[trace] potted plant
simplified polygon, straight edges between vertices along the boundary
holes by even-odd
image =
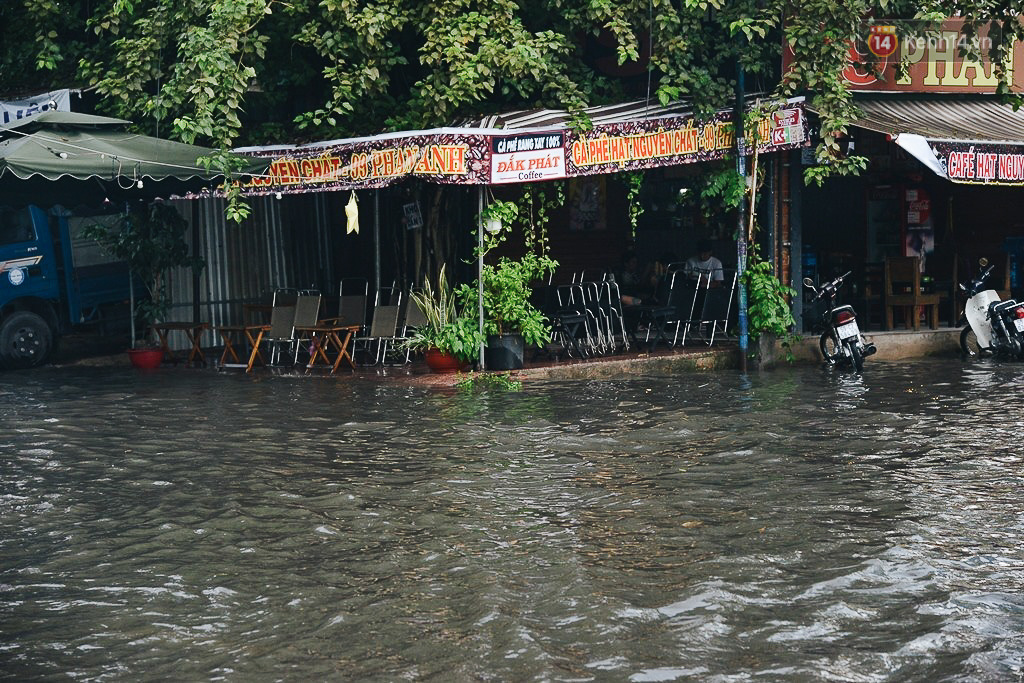
[[[157,201],[139,210],[126,212],[122,218],[111,226],[97,223],[84,227],[83,236],[97,240],[112,256],[126,262],[134,278],[141,280],[145,289],[145,296],[136,299],[132,290],[131,340],[133,353],[129,351],[133,362],[153,365],[155,356],[162,360],[162,351],[151,336],[150,325],[167,315],[171,302],[167,289],[168,270],[181,267],[200,269],[205,265],[201,258],[192,257],[184,237],[187,223],[174,206]],[[137,343],[136,324],[142,325],[145,332],[142,340]]]
[[[545,316],[532,302],[532,284],[551,274],[558,265],[556,261],[532,249],[528,249],[520,258],[500,256],[495,263],[484,263],[480,273],[483,291],[484,332],[487,337],[485,360],[487,369],[517,369],[523,366],[524,347],[528,345],[541,345],[551,340],[550,326]],[[458,300],[467,308],[476,305],[479,283],[472,285],[462,284],[457,293]],[[496,233],[487,233],[481,250],[484,256],[506,240],[507,231]]]
[[[425,278],[422,290],[411,292],[410,297],[413,304],[419,307],[425,320],[403,343],[404,348],[423,352],[428,366],[435,372],[452,372],[467,367],[477,356],[483,339],[476,319],[465,314],[465,306],[460,308],[446,278],[445,269],[442,265],[438,276],[437,289],[433,288],[429,280]]]
[[[501,231],[503,227],[510,227],[515,220],[518,214],[518,206],[513,202],[498,200],[494,200],[480,213],[480,219],[483,224],[486,231],[490,234],[495,234]]]
[[[751,249],[746,271],[741,274],[741,280],[748,290],[748,304],[749,334],[751,341],[758,344],[758,356],[762,365],[771,365],[774,361],[774,349],[776,342],[781,346],[787,361],[793,362],[792,344],[801,338],[793,332],[795,324],[789,299],[797,292],[782,283],[774,274],[771,262],[763,260],[756,249]]]

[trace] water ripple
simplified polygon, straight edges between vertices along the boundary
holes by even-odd
[[[1024,564],[1019,402],[1021,366],[928,360],[920,363],[873,363],[862,377],[813,368],[784,369],[743,379],[730,373],[529,385],[523,392],[470,394],[356,381],[309,381],[196,372],[136,373],[83,368],[0,374],[0,677],[18,680],[69,678],[456,680],[815,680],[864,681],[1017,679],[1024,668]]]

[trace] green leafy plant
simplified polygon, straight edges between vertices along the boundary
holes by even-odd
[[[488,388],[494,388],[509,391],[520,391],[523,385],[520,381],[513,379],[509,373],[472,373],[462,377],[455,385],[458,388],[465,391],[473,391]]]
[[[522,193],[518,203],[519,208],[517,223],[523,227],[524,244],[527,250],[534,250],[541,254],[549,254],[550,244],[547,228],[552,212],[565,205],[565,183],[561,181],[553,181],[552,183],[536,184],[526,184],[522,189]]]
[[[125,261],[131,270],[144,284],[148,296],[137,301],[133,313],[133,340],[135,336],[134,327],[136,321],[145,328],[166,316],[171,303],[167,285],[170,270],[182,267],[200,270],[206,265],[202,259],[192,256],[184,236],[188,224],[174,206],[155,201],[143,209],[127,213],[113,225],[97,223],[86,226],[83,230],[83,237],[95,239],[115,258]]]
[[[643,213],[644,209],[639,200],[639,196],[642,188],[645,175],[642,171],[624,173],[623,176],[627,185],[627,200],[631,233],[632,237],[636,238],[636,233],[639,216]]]
[[[479,331],[478,320],[465,314],[466,307],[458,305],[456,298],[447,281],[444,265],[440,269],[436,290],[426,278],[422,290],[412,292],[410,296],[414,304],[418,306],[424,315],[426,323],[416,329],[410,337],[402,343],[403,348],[418,351],[425,351],[434,348],[453,355],[463,362],[472,362],[477,356],[484,338]]]
[[[500,225],[499,229],[509,228],[515,221],[518,215],[518,207],[515,202],[495,200],[482,210],[480,214],[480,219],[486,226],[488,222],[494,220],[498,221]]]
[[[483,291],[484,331],[486,335],[521,334],[526,344],[540,345],[550,340],[550,328],[545,315],[531,303],[531,284],[553,273],[559,263],[545,254],[538,253],[535,249],[544,247],[534,241],[521,257],[500,256],[495,263],[484,263],[480,273]],[[476,252],[477,258],[486,258],[487,254],[506,241],[512,231],[507,224],[501,232],[485,233],[483,244]],[[462,284],[455,293],[462,307],[470,308],[477,304],[479,281],[472,284]]]
[[[748,290],[748,315],[750,326],[750,337],[755,341],[764,334],[774,335],[779,341],[786,353],[787,360],[791,362],[794,358],[791,349],[792,343],[800,339],[793,331],[795,324],[790,305],[790,298],[796,294],[795,290],[783,284],[774,274],[772,264],[760,258],[759,253],[752,249],[746,269],[740,278]]]

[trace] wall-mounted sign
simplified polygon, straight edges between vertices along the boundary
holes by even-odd
[[[257,156],[274,156],[268,171],[241,184],[243,195],[285,194],[384,187],[405,178],[417,177],[434,183],[476,185],[533,182],[606,173],[641,170],[720,159],[735,154],[736,143],[731,111],[723,111],[709,117],[676,116],[597,125],[586,131],[572,131],[562,128],[504,135],[472,129],[443,129],[287,148],[246,151]],[[809,141],[807,119],[800,103],[788,103],[759,121],[749,140],[757,140],[757,150],[763,153],[801,148]],[[753,154],[753,144],[742,153]]]
[[[414,202],[403,205],[404,216],[407,229],[412,230],[423,228],[423,221],[420,209],[418,203]]]
[[[963,183],[977,184],[1024,185],[1024,146],[976,143],[936,142],[931,142],[932,150],[951,181]]]
[[[980,27],[976,35],[968,35],[963,29],[964,19],[949,19],[938,27],[923,23],[908,36],[898,37],[895,26],[888,26],[881,22],[864,26],[864,34],[858,42],[850,45],[847,66],[842,75],[852,91],[880,91],[958,93],[994,93],[999,83],[987,54],[996,36],[990,36],[990,25]],[[1016,42],[1007,62],[1007,69],[1012,90],[1024,93],[1024,43]],[[786,45],[783,50],[783,71],[788,70],[793,61],[793,53]],[[907,66],[906,74],[898,74],[898,66],[904,62]]]
[[[495,184],[529,182],[562,178],[566,177],[565,158],[565,135],[559,131],[550,133],[496,137],[491,138],[491,164],[490,183]]]

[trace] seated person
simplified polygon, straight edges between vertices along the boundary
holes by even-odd
[[[710,240],[703,239],[698,242],[696,255],[690,257],[684,267],[684,274],[697,285],[703,285],[709,287],[721,287],[724,280],[723,263],[712,254],[712,246]]]
[[[639,259],[635,252],[629,251],[623,256],[621,269],[616,278],[619,288],[622,304],[627,307],[640,305],[653,298],[658,279],[652,268],[640,269]]]

